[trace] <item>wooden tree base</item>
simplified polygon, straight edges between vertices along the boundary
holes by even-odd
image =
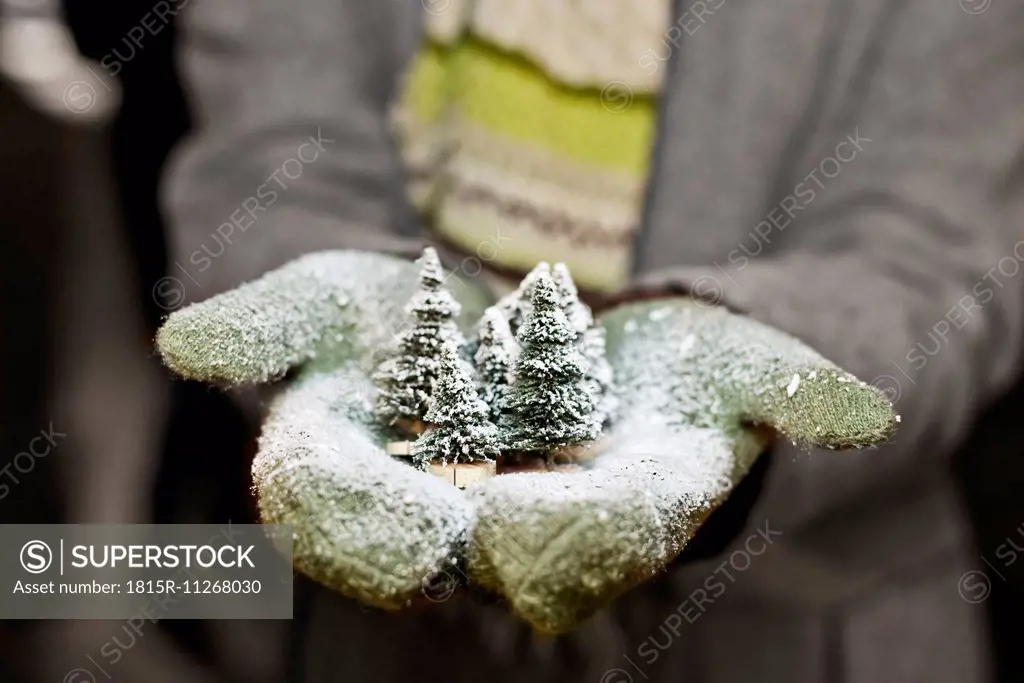
[[[582,462],[591,460],[597,456],[601,451],[604,444],[602,440],[598,440],[590,441],[552,449],[547,455],[549,461],[556,464],[569,464]]]
[[[461,489],[465,489],[469,484],[492,476],[522,472],[560,472],[567,473],[580,472],[586,470],[586,462],[597,456],[605,444],[600,440],[560,448],[549,451],[506,451],[495,461],[488,461],[469,463],[454,463],[442,464],[438,462],[428,463],[427,471]],[[385,450],[389,455],[406,458],[411,457],[413,441],[395,441],[386,443]]]
[[[396,456],[410,457],[412,454],[412,441],[394,441],[386,443],[385,450],[389,455]]]
[[[464,489],[470,484],[496,475],[496,461],[485,461],[470,463],[428,463],[427,468],[428,472],[452,484],[460,489]]]
[[[520,472],[543,471],[576,472],[584,470],[587,462],[595,458],[603,449],[606,443],[601,439],[558,448],[550,451],[507,451],[499,458],[498,473],[503,474]]]

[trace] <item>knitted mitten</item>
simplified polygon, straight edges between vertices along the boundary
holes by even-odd
[[[416,597],[437,575],[456,576],[501,593],[516,613],[547,633],[568,630],[620,593],[657,573],[680,552],[706,517],[729,493],[775,433],[804,444],[838,448],[869,446],[889,437],[896,419],[886,397],[785,334],[720,308],[704,308],[683,297],[623,305],[602,317],[619,400],[619,414],[598,445],[598,454],[582,471],[501,474],[463,490],[384,454],[383,443],[396,437],[371,414],[375,390],[368,377],[375,353],[403,327],[403,307],[416,286],[419,270],[411,263],[373,253],[338,251],[308,255],[239,288],[171,314],[156,336],[165,363],[182,376],[207,382],[234,384],[270,382],[298,369],[268,411],[252,468],[262,521],[293,525],[295,567],[327,586],[372,605],[397,609]],[[447,282],[463,305],[461,319],[465,330],[490,301],[454,277]]]

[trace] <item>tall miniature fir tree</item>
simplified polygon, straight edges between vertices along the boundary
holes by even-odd
[[[577,335],[561,308],[556,291],[549,275],[541,274],[533,287],[530,311],[516,338],[521,348],[515,364],[515,378],[506,404],[508,412],[504,421],[506,447],[516,450],[545,450],[595,439],[599,431],[593,416],[595,401],[585,381],[586,363],[576,347]]]
[[[475,356],[475,361],[479,379],[478,389],[481,399],[489,406],[491,421],[500,424],[511,382],[511,376],[514,362],[519,350],[510,330],[508,322],[502,313],[495,305],[485,310],[478,332],[479,344]]]
[[[390,354],[377,368],[374,378],[379,390],[375,407],[376,417],[388,425],[403,422],[411,426],[423,421],[427,412],[433,384],[438,374],[440,352],[447,343],[460,347],[465,342],[455,321],[460,309],[459,304],[444,286],[444,274],[435,249],[427,247],[417,263],[421,267],[419,285],[406,307],[406,327],[399,332]]]
[[[414,461],[422,465],[433,460],[448,463],[465,463],[483,460],[493,460],[500,454],[498,429],[489,419],[489,408],[478,396],[472,380],[454,345],[445,345],[441,352],[438,374],[430,402],[430,407],[425,417],[431,428],[413,444],[412,453]]]
[[[556,263],[552,270],[552,279],[563,311],[577,333],[577,345],[586,362],[586,383],[595,398],[594,419],[600,427],[611,416],[617,405],[617,401],[613,395],[612,378],[612,368],[606,357],[605,330],[600,324],[596,324],[589,307],[579,299],[578,291],[567,268],[564,263]]]
[[[585,382],[595,401],[594,420],[599,429],[612,417],[618,406],[618,400],[614,392],[612,368],[606,357],[606,341],[605,328],[599,324],[586,329],[578,343],[578,347],[586,362]]]

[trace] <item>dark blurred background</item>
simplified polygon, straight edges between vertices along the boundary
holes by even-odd
[[[164,228],[157,205],[158,184],[165,158],[189,125],[184,99],[173,69],[174,26],[170,23],[131,55],[122,40],[141,14],[136,2],[111,2],[99,13],[91,3],[69,2],[63,7],[72,50],[95,61],[76,64],[64,78],[53,81],[40,65],[79,56],[55,51],[52,32],[38,20],[6,17],[0,76],[0,232],[3,242],[3,420],[1,468],[42,430],[54,430],[56,444],[46,456],[7,467],[0,502],[1,522],[165,522],[254,521],[248,493],[248,450],[253,432],[230,399],[201,385],[170,379],[152,352],[151,341],[168,305],[152,292],[167,268]],[[143,628],[142,634],[123,633],[118,622],[6,623],[0,642],[0,681],[57,681],[113,637],[128,646],[115,678],[127,681],[279,681],[288,623],[167,621]],[[124,64],[115,75],[98,64],[117,45]]]
[[[247,476],[253,427],[222,393],[169,377],[154,356],[150,342],[167,309],[153,289],[168,270],[165,228],[156,202],[162,166],[177,140],[190,129],[187,110],[174,67],[175,28],[169,24],[113,72],[98,65],[123,38],[139,18],[138,4],[119,0],[96,6],[72,0],[63,8],[66,24],[51,21],[50,32],[69,29],[70,51],[59,55],[61,42],[32,24],[15,26],[16,12],[8,7],[0,64],[0,247],[3,307],[1,468],[0,513],[1,522],[189,522],[252,521]],[[124,681],[282,681],[288,622],[216,622],[164,621],[135,636],[115,678]],[[1019,385],[978,424],[977,437],[989,444],[981,460],[953,462],[974,522],[979,555],[990,557],[1005,543],[1024,544],[1024,497],[1018,493],[1024,480],[1024,419],[1014,433],[991,425],[1014,424],[1007,416],[1024,415],[1024,385]],[[111,637],[128,640],[116,622],[7,622],[0,637],[0,681],[56,681]],[[1024,681],[1024,663],[1015,642],[1024,625],[1024,562],[1002,568],[987,602],[1001,681]],[[47,456],[14,467],[12,459],[41,429],[63,434]],[[86,58],[60,79],[33,72],[35,62]],[[86,69],[92,78],[78,83],[74,69]]]

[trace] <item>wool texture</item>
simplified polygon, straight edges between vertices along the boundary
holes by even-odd
[[[523,273],[534,266],[537,253],[568,264],[577,282],[588,290],[614,290],[626,283],[633,239],[638,228],[664,69],[638,64],[638,58],[661,41],[669,24],[670,2],[660,0],[627,5],[609,0],[552,4],[543,0],[531,0],[513,6],[491,0],[461,0],[440,13],[425,12],[425,36],[391,111],[394,133],[410,176],[409,196],[443,239],[469,253],[494,240],[493,225],[500,225],[505,241],[489,261]]]

